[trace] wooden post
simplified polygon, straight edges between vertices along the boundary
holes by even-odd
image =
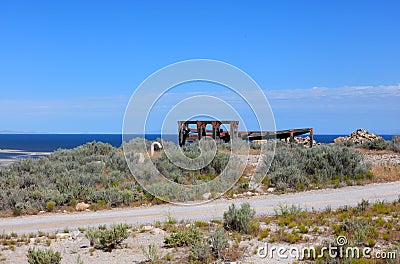
[[[198,121],[197,122],[197,129],[198,139],[200,140],[202,136],[202,122]]]
[[[294,141],[294,131],[292,130],[290,130],[290,143],[293,143]]]
[[[313,146],[313,128],[310,128],[310,148],[314,147]]]
[[[216,123],[214,120],[212,123],[212,138],[215,139],[216,139]]]

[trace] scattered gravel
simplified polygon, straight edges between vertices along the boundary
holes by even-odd
[[[400,155],[398,154],[365,154],[364,156],[366,161],[377,165],[384,164],[392,163],[393,164],[400,164]]]

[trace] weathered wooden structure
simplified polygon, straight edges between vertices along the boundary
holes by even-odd
[[[188,140],[192,141],[196,139],[200,140],[201,138],[206,137],[210,137],[214,139],[220,139],[226,142],[230,141],[231,137],[238,137],[238,125],[239,121],[207,121],[203,120],[201,121],[197,120],[195,121],[178,121],[179,141],[179,145],[181,146],[185,145],[186,141]],[[221,128],[221,125],[229,125],[229,132],[227,129],[226,131]]]
[[[251,141],[254,140],[275,139],[288,139],[289,137],[290,142],[294,142],[294,137],[297,136],[310,133],[310,147],[314,146],[313,145],[313,138],[314,134],[313,132],[313,128],[299,128],[297,129],[293,129],[274,131],[266,131],[262,132],[258,131],[248,132],[240,132],[241,138],[247,140]]]
[[[182,146],[188,141],[199,140],[204,137],[210,137],[214,139],[220,139],[229,142],[232,137],[241,137],[242,139],[251,141],[256,140],[279,139],[288,139],[292,142],[294,141],[294,137],[305,134],[310,134],[310,148],[313,144],[313,128],[304,128],[273,131],[261,131],[239,132],[238,127],[239,121],[214,121],[197,120],[193,121],[178,121],[179,141],[179,145]],[[229,125],[229,130],[224,131],[220,126],[223,125]]]

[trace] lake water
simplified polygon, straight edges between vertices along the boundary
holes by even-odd
[[[108,143],[115,147],[120,147],[122,142],[122,134],[0,134],[0,149],[9,149],[33,152],[52,152],[58,149],[71,149],[88,142],[95,141]],[[346,136],[344,135],[314,135],[314,139],[318,142],[323,143],[331,143],[336,138],[340,136]],[[0,153],[0,159],[10,159],[23,158],[28,157],[23,153],[14,152],[12,153]],[[164,135],[164,139],[170,141],[177,143],[177,135],[169,134],[171,135]],[[149,140],[153,140],[160,138],[160,134],[149,134],[144,137]],[[392,135],[380,135],[386,140],[392,140]],[[141,135],[132,135],[132,137],[138,137]]]

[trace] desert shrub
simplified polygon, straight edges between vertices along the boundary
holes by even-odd
[[[35,248],[30,248],[27,255],[28,261],[29,264],[56,264],[60,263],[62,258],[60,252],[54,251],[50,248],[51,249],[39,250],[41,249],[36,250]]]
[[[54,201],[49,201],[48,203],[47,201],[46,208],[48,211],[52,211],[54,208],[56,204]]]
[[[151,263],[156,262],[160,260],[160,255],[157,249],[157,247],[153,242],[151,245],[150,243],[146,249],[146,247],[142,245],[141,247],[143,254],[146,258],[147,260],[151,262]]]
[[[262,144],[255,142],[250,142],[249,146],[251,147],[249,148],[256,150],[260,150],[262,146]]]
[[[143,199],[144,195],[143,189],[139,188],[128,169],[122,150],[100,142],[91,142],[70,150],[58,150],[47,156],[36,159],[25,159],[17,161],[6,167],[0,167],[0,188],[4,191],[0,195],[0,209],[5,210],[14,210],[16,215],[35,212],[46,209],[51,210],[59,206],[73,206],[71,201],[91,201],[106,200],[109,205],[129,204]]]
[[[363,148],[370,150],[384,150],[388,148],[389,147],[389,143],[383,139],[382,138],[380,139],[376,139],[369,141],[364,142],[362,145]]]
[[[243,233],[247,233],[249,229],[250,223],[250,222],[253,218],[255,215],[255,210],[250,207],[249,203],[243,203],[240,208],[236,208],[235,203],[230,206],[229,205],[228,211],[224,212],[223,218],[224,220],[224,228],[228,230],[234,230]]]
[[[213,260],[217,259],[221,259],[224,250],[229,247],[228,237],[225,233],[224,229],[219,228],[215,232],[211,233],[208,239],[202,239],[193,244],[191,248],[190,255],[190,260],[195,263],[213,263]]]
[[[109,252],[121,245],[124,240],[129,237],[128,230],[129,226],[125,224],[118,224],[112,226],[108,228],[105,226],[100,226],[96,229],[97,228],[89,228],[86,233],[86,237],[90,240],[90,245],[97,249],[100,249],[104,251]]]
[[[394,151],[399,152],[400,152],[400,136],[393,136],[391,143],[391,147]]]
[[[213,257],[210,245],[208,240],[206,239],[202,239],[191,246],[190,250],[190,254],[189,259],[190,257],[190,263],[212,263],[213,259]]]
[[[370,203],[368,202],[370,201],[362,199],[362,201],[358,203],[356,207],[356,211],[361,212],[365,211],[368,207]]]
[[[221,228],[219,229],[218,229],[213,233],[211,234],[210,239],[210,243],[212,251],[215,257],[216,257],[219,259],[221,258],[223,250],[227,248],[229,244],[228,241],[228,237],[225,233],[225,230]]]
[[[370,168],[370,164],[364,163],[362,154],[354,149],[338,145],[323,145],[310,148],[305,148],[294,145],[293,147],[285,145],[277,144],[274,158],[268,171],[269,160],[271,160],[270,153],[264,155],[265,160],[261,168],[261,173],[267,174],[264,180],[265,184],[276,187],[279,190],[285,190],[286,188],[299,189],[306,188],[310,183],[323,184],[333,180],[343,181],[347,179],[352,179],[354,180],[367,177],[367,173]]]
[[[224,170],[229,161],[229,154],[221,153],[216,153],[211,162],[211,163],[197,171],[187,170],[179,166],[172,163],[165,153],[163,153],[158,157],[153,160],[156,166],[160,173],[169,179],[175,182],[182,184],[189,184],[197,181],[206,179],[211,180],[214,178]],[[192,159],[197,158],[201,154],[198,142],[189,145],[185,145],[182,149],[185,156]],[[184,161],[180,159],[181,155],[181,149],[177,146],[173,146],[169,151],[169,155],[173,161],[182,162]],[[200,165],[204,161],[209,159],[208,155],[212,155],[211,151],[210,153],[206,153],[202,160],[198,161]],[[211,144],[208,142],[204,142],[201,144]],[[208,177],[203,177],[206,175]]]
[[[295,166],[291,165],[287,167],[278,168],[274,173],[272,173],[269,179],[271,184],[277,187],[278,190],[283,190],[289,187],[293,188],[302,185],[306,185],[310,183],[310,179],[309,179],[303,174],[302,173],[300,169]]]
[[[164,243],[166,247],[170,247],[172,248],[186,246],[193,245],[200,242],[202,240],[203,236],[202,232],[192,227],[189,228],[184,230],[179,230],[164,238]]]

